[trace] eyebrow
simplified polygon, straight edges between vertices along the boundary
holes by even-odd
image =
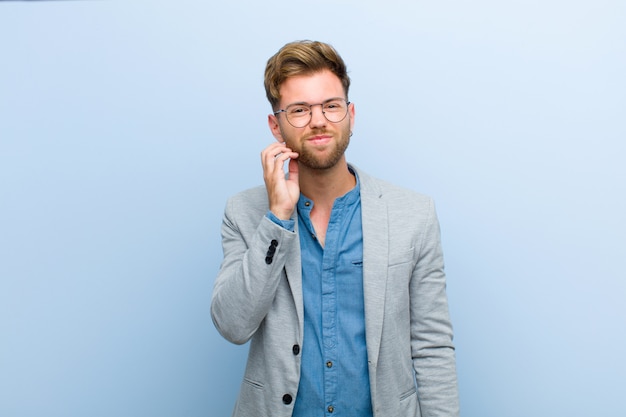
[[[343,97],[333,97],[325,100],[317,104],[324,104],[334,100],[339,100],[337,99],[343,100],[347,100]],[[310,103],[303,101],[301,102],[297,102],[291,103],[285,106],[285,108],[286,108],[293,105],[311,105]]]

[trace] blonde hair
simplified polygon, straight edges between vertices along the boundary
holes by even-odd
[[[265,71],[264,84],[267,97],[273,109],[277,110],[280,99],[280,86],[290,77],[301,75],[308,75],[328,69],[340,79],[347,100],[350,81],[344,61],[334,48],[328,44],[316,41],[305,40],[292,42],[285,45],[274,55],[268,60]]]

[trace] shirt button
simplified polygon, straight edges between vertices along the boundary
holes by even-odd
[[[332,368],[333,364],[332,361],[330,361],[326,362],[327,369],[328,368]]]
[[[306,201],[305,204],[306,207],[309,207],[311,203],[308,201]]]
[[[291,395],[289,394],[285,394],[282,399],[283,403],[286,405],[287,405],[291,404],[292,400],[293,400]]]
[[[334,412],[334,408],[331,404],[327,409],[329,413],[333,413]]]
[[[294,346],[293,344],[292,351],[294,355],[298,355],[300,352],[300,346],[297,344],[295,344]]]

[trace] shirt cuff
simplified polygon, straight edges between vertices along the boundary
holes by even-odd
[[[290,219],[291,220],[282,220],[278,218],[270,211],[268,211],[266,215],[266,217],[276,224],[292,232],[295,230],[295,221]]]

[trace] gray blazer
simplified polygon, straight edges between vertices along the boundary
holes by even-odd
[[[366,337],[373,411],[376,417],[457,417],[459,412],[454,349],[447,302],[445,277],[438,222],[432,200],[427,197],[373,178],[354,167],[361,183],[363,242],[363,280],[365,303]],[[299,383],[301,359],[299,352],[303,337],[303,306],[300,254],[297,223],[295,232],[288,231],[266,218],[268,203],[265,188],[261,186],[243,192],[228,199],[222,225],[223,261],[213,291],[211,309],[213,322],[224,338],[238,345],[251,340],[245,374],[233,417],[291,417]]]

